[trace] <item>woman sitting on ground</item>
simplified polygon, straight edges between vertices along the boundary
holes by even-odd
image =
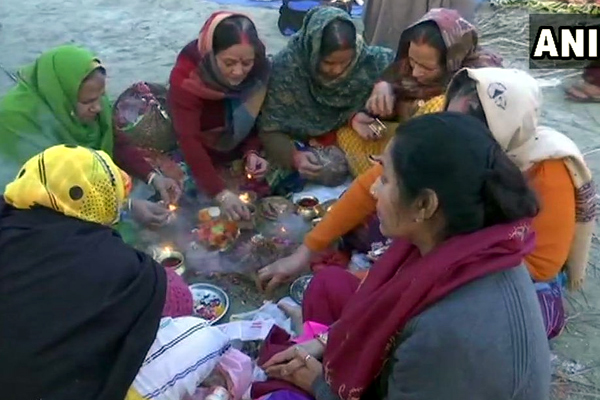
[[[47,149],[24,164],[15,180],[8,185],[0,204],[0,266],[0,357],[0,385],[15,400],[38,399],[124,399],[156,336],[162,344],[167,344],[173,323],[162,332],[161,317],[186,317],[193,313],[192,295],[184,282],[171,268],[167,271],[146,254],[127,245],[111,227],[117,222],[131,186],[130,178],[117,167],[106,153],[72,145],[59,145]],[[177,369],[195,364],[206,354],[195,338],[188,349],[189,360],[178,359]],[[198,330],[202,320],[190,316],[181,322]],[[171,355],[166,352],[155,362],[169,365]],[[151,387],[155,373],[143,376]],[[160,370],[151,359],[143,364]]]
[[[501,58],[479,47],[477,29],[460,15],[456,10],[440,8],[431,10],[402,33],[396,56],[396,61],[385,71],[381,80],[375,86],[364,111],[357,113],[350,122],[349,126],[338,131],[338,143],[347,156],[354,176],[361,174],[371,167],[370,156],[381,154],[389,139],[394,133],[399,121],[405,121],[413,116],[443,110],[444,94],[448,83],[454,74],[463,67],[480,67],[501,66]],[[387,128],[383,134],[376,134],[371,128],[375,116],[384,121]]]
[[[559,335],[566,323],[563,305],[561,272],[566,265],[569,285],[573,289],[579,289],[584,281],[597,211],[595,184],[581,152],[572,140],[551,128],[538,125],[539,111],[541,107],[541,91],[535,79],[526,72],[514,69],[506,70],[490,68],[478,70],[467,69],[458,74],[450,85],[448,110],[463,112],[477,117],[488,125],[496,140],[514,162],[528,177],[541,202],[541,211],[533,221],[532,226],[536,234],[535,250],[524,259],[535,285],[542,309],[548,339]]]
[[[49,147],[59,144],[70,144],[84,146],[106,152],[125,170],[133,176],[153,186],[166,204],[177,203],[180,193],[179,187],[173,180],[156,173],[137,150],[131,146],[126,136],[113,131],[112,112],[109,100],[105,94],[106,70],[99,59],[86,49],[70,45],[58,47],[44,53],[31,65],[21,70],[18,75],[18,83],[0,102],[0,161],[3,165],[0,180],[0,192],[14,178],[21,165],[31,157]],[[131,211],[134,218],[140,222],[152,225],[161,225],[167,221],[169,213],[166,207],[143,200],[132,200]]]
[[[227,214],[234,219],[249,219],[249,211],[239,197],[227,188],[226,184],[218,169],[236,160],[244,159],[246,171],[257,179],[262,178],[267,170],[268,162],[259,155],[260,143],[254,129],[255,120],[264,100],[269,72],[269,66],[265,53],[265,48],[259,37],[254,23],[244,15],[219,10],[211,15],[200,31],[199,38],[186,45],[179,55],[170,76],[169,99],[170,110],[181,151],[189,170],[189,177],[204,194],[216,199]]]
[[[524,259],[533,279],[538,283],[548,336],[553,337],[559,333],[565,323],[558,276],[566,262],[570,288],[577,289],[583,284],[591,241],[594,220],[597,214],[594,185],[590,171],[576,145],[565,136],[549,128],[537,126],[541,100],[541,92],[535,79],[523,71],[485,68],[463,70],[453,81],[448,92],[449,108],[474,115],[488,124],[494,137],[522,171],[526,173],[541,202],[541,212],[534,218],[532,226],[536,233],[536,248]],[[262,280],[270,280],[271,288],[300,273],[309,263],[312,255],[327,249],[335,240],[353,229],[374,214],[376,201],[370,191],[382,172],[381,166],[374,166],[371,170],[359,177],[325,217],[306,237],[304,243],[294,254],[260,270]]]
[[[317,320],[304,305],[304,319],[331,326],[329,331],[318,338],[275,355],[262,366],[270,377],[287,381],[318,400],[354,399],[427,400],[435,399],[506,400],[548,399],[550,386],[550,355],[534,290],[522,259],[534,247],[534,235],[530,228],[530,219],[538,213],[537,197],[528,186],[523,175],[502,150],[483,123],[473,117],[456,113],[442,113],[419,117],[403,124],[383,155],[384,172],[376,193],[382,233],[395,240],[387,251],[376,263],[360,287],[358,279],[339,268],[328,268],[316,274],[306,292],[303,302],[326,308],[337,289],[350,279],[356,291],[343,300],[331,300],[346,303],[340,313],[327,320]]]
[[[375,82],[393,59],[393,52],[387,49],[365,45],[349,15],[336,7],[316,7],[308,12],[304,19],[303,26],[289,41],[287,46],[273,58],[273,72],[268,87],[267,96],[258,122],[261,138],[269,159],[284,170],[297,170],[303,179],[314,180],[319,178],[323,166],[310,147],[331,146],[336,144],[336,130],[345,124],[353,114],[363,107]]]

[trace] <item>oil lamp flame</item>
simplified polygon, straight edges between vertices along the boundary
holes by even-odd
[[[248,180],[251,180],[252,179],[252,175],[248,173],[246,176]]]
[[[177,206],[172,204],[171,203],[168,207],[169,211],[172,212],[176,211],[177,210]]]
[[[245,203],[249,203],[250,201],[250,197],[248,193],[244,193],[239,196],[239,197],[241,201]]]

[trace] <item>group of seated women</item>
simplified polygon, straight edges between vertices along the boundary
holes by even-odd
[[[355,176],[370,167],[370,156],[381,154],[398,122],[420,114],[442,110],[444,89],[452,76],[462,67],[500,66],[500,58],[478,47],[476,29],[454,10],[434,9],[406,30],[401,39],[395,59],[392,49],[366,45],[347,13],[334,7],[319,7],[308,12],[302,28],[272,60],[267,59],[265,48],[252,21],[247,16],[223,11],[214,13],[205,23],[198,38],[186,45],[178,56],[169,79],[168,108],[179,147],[172,159],[183,158],[182,169],[186,179],[203,194],[219,202],[228,215],[236,219],[249,218],[248,209],[225,179],[223,172],[236,160],[242,160],[246,171],[255,181],[264,181],[267,186],[289,188],[307,181],[340,183],[339,179],[328,179],[334,172],[345,177],[349,169]],[[0,153],[7,167],[0,180],[3,187],[28,158],[53,144],[70,143],[105,151],[131,175],[150,184],[159,192],[164,203],[176,202],[186,184],[153,166],[130,138],[114,125],[113,112],[105,92],[106,70],[100,60],[88,51],[74,46],[63,46],[44,53],[30,66],[19,71],[19,84],[7,94],[0,104]],[[130,203],[132,215],[142,222],[158,226],[169,217],[165,207],[136,199]],[[389,127],[380,136],[371,128],[377,117]],[[330,149],[335,157],[331,163],[318,156],[321,149]]]
[[[361,279],[341,268],[329,267],[316,273],[304,296],[303,319],[329,326],[328,332],[309,342],[274,353],[261,365],[280,392],[293,391],[303,398],[330,399],[548,399],[550,382],[548,338],[556,336],[564,326],[561,277],[564,270],[570,287],[579,289],[584,279],[596,210],[595,184],[579,150],[569,138],[538,123],[542,95],[536,81],[524,71],[501,68],[499,57],[478,47],[476,29],[452,10],[435,8],[403,33],[395,59],[391,50],[365,45],[347,14],[330,6],[309,11],[302,28],[270,62],[252,21],[239,13],[216,12],[207,20],[198,38],[183,48],[170,75],[169,108],[189,178],[233,218],[247,218],[249,211],[222,176],[219,166],[243,158],[245,170],[258,180],[275,172],[279,179],[318,180],[325,166],[312,150],[337,145],[357,179],[293,255],[259,270],[259,278],[270,289],[304,272],[315,255],[363,225],[370,225],[377,239],[389,238],[387,250]],[[162,318],[184,318],[192,313],[191,298],[182,280],[127,244],[112,228],[126,208],[140,222],[160,227],[169,216],[165,205],[179,201],[182,185],[154,169],[124,134],[113,129],[112,109],[105,93],[106,68],[90,51],[66,45],[45,53],[19,73],[19,82],[0,103],[0,161],[12,168],[0,207],[0,386],[16,399],[86,398],[104,400],[141,398],[131,388],[153,343],[161,343]],[[127,199],[132,185],[130,175],[154,186],[163,202]],[[197,322],[180,332],[182,340],[201,331]],[[388,126],[381,136],[370,128],[378,117]]]

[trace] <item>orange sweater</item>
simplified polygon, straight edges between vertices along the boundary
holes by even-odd
[[[546,281],[552,279],[559,273],[567,258],[575,229],[575,192],[570,175],[564,163],[560,160],[548,160],[538,164],[529,171],[530,183],[537,193],[541,204],[541,211],[532,223],[536,234],[536,249],[525,260],[533,279],[537,281]],[[304,244],[313,252],[323,251],[339,238],[356,228],[375,212],[377,202],[370,193],[370,189],[382,172],[382,166],[376,165],[358,177],[326,216],[305,238]]]

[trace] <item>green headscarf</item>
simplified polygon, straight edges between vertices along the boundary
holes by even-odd
[[[75,115],[79,89],[86,76],[101,66],[100,62],[90,51],[74,46],[68,45],[55,48],[42,54],[33,64],[23,68],[18,75],[19,81],[0,102],[0,193],[4,188],[5,184],[13,179],[22,164],[35,155],[54,145],[63,144],[74,144],[103,151],[112,157],[114,142],[111,108],[108,98],[104,96],[102,100],[102,110],[93,123],[84,123]]]
[[[274,57],[272,69],[266,97],[258,122],[261,132],[281,132],[299,140],[320,136],[345,124],[353,113],[363,107],[376,81],[393,59],[393,51],[380,47],[365,45],[361,36],[357,35],[355,58],[343,75],[332,81],[322,81],[318,72],[323,29],[331,22],[337,19],[352,22],[351,17],[341,9],[329,6],[312,8],[304,18],[302,29],[293,36],[286,47]]]

